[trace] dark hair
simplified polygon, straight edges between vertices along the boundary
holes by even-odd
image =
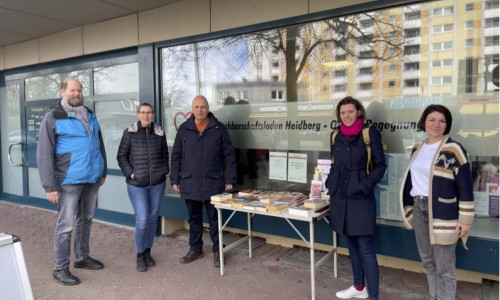
[[[154,108],[150,103],[144,102],[145,103],[140,103],[140,104],[137,108],[137,113],[139,113],[141,108],[142,107],[146,106],[151,108],[151,109],[154,115]]]
[[[356,110],[360,112],[359,118],[367,119],[366,118],[366,112],[364,107],[359,100],[356,99],[351,97],[352,96],[348,96],[344,98],[337,104],[336,110],[336,114],[337,120],[339,123],[341,121],[340,114],[340,107],[344,105],[351,104],[353,104]]]
[[[446,128],[444,132],[445,135],[449,133],[451,129],[452,123],[452,117],[451,113],[448,108],[442,105],[436,104],[432,104],[428,106],[424,109],[424,110],[417,125],[417,129],[418,129],[425,132],[425,122],[428,115],[434,112],[438,112],[443,114],[446,120]]]

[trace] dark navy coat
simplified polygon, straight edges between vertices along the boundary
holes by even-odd
[[[374,234],[376,218],[376,202],[374,194],[374,190],[376,185],[382,178],[387,168],[380,133],[376,128],[370,127],[369,131],[371,148],[371,157],[373,169],[367,175],[367,153],[366,146],[363,139],[362,132],[355,136],[351,136],[348,140],[340,131],[335,138],[335,142],[331,147],[331,154],[334,160],[330,173],[326,181],[326,187],[328,188],[330,197],[330,225],[334,231],[350,236],[367,235]],[[365,124],[363,128],[369,126]]]
[[[221,193],[225,190],[225,184],[235,184],[237,176],[235,157],[235,153],[227,128],[220,122],[215,117],[210,111],[208,115],[209,122],[205,130],[200,134],[196,127],[193,115],[179,127],[174,143],[171,155],[171,170],[170,177],[172,185],[176,184],[180,185],[181,197],[185,199],[196,200],[209,200],[210,196]]]

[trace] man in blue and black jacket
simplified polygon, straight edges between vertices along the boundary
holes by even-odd
[[[65,285],[77,285],[81,281],[69,271],[71,243],[71,234],[75,226],[74,249],[74,268],[99,269],[104,267],[101,262],[90,257],[89,243],[92,220],[97,203],[98,188],[104,183],[107,172],[106,156],[99,123],[94,112],[83,105],[83,95],[81,83],[74,79],[67,79],[62,82],[60,92],[63,99],[49,110],[45,115],[40,125],[37,152],[37,163],[41,182],[47,194],[48,201],[58,205],[58,216],[54,236],[54,267],[53,276],[56,281]]]

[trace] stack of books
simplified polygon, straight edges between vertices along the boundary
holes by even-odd
[[[228,207],[232,207],[231,202],[233,195],[230,193],[222,193],[220,194],[219,194],[211,196],[211,204],[215,205],[216,206]]]
[[[288,208],[288,213],[293,215],[306,216],[310,216],[314,215],[315,211],[314,209],[305,207],[303,204],[299,204],[299,205],[292,206]]]
[[[317,211],[329,206],[329,204],[327,201],[320,199],[309,199],[303,202],[305,203],[303,204],[305,208],[309,208],[314,210]]]
[[[243,206],[243,209],[252,211],[256,211],[265,212],[267,211],[266,204],[264,204],[258,201],[254,201],[256,202],[252,202]]]
[[[246,205],[253,204],[251,203],[257,202],[256,196],[248,195],[247,196],[243,196],[236,198],[232,199],[231,204],[233,208],[237,208],[241,209],[242,208]]]

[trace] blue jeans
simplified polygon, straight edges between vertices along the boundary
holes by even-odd
[[[365,279],[368,292],[369,298],[378,299],[379,289],[379,268],[374,245],[373,235],[365,235],[363,236],[347,236],[348,246],[351,264],[353,272],[354,281],[354,285],[359,286],[365,286]]]
[[[455,299],[456,289],[456,273],[455,269],[456,257],[455,252],[456,244],[450,245],[430,245],[429,221],[428,212],[428,200],[415,198],[413,213],[413,225],[416,238],[417,246],[422,262],[423,266],[426,271],[430,300],[440,300]]]
[[[147,247],[151,249],[153,245],[157,227],[158,212],[161,199],[164,193],[166,182],[161,183],[153,186],[138,187],[130,184],[127,185],[128,194],[132,205],[134,209],[135,219],[135,230],[134,237],[136,253],[143,253]]]
[[[97,204],[98,189],[101,183],[85,184],[64,185],[60,186],[59,192],[58,215],[54,236],[54,269],[58,270],[69,267],[70,258],[71,238],[73,228],[75,228],[74,245],[74,254],[75,260],[81,260],[86,258],[90,254],[89,244],[92,220]]]
[[[188,210],[189,217],[188,222],[190,226],[190,231],[189,242],[191,251],[202,251],[203,243],[202,239],[203,229],[203,221],[202,214],[204,205],[208,217],[209,225],[209,232],[211,239],[213,243],[212,247],[212,251],[219,251],[218,221],[217,209],[210,202],[210,200],[191,200],[185,199]]]

